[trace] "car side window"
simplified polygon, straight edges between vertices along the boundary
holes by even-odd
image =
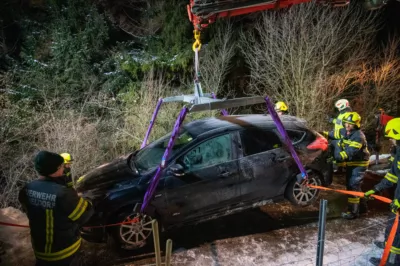
[[[304,131],[294,130],[287,130],[287,133],[289,137],[293,144],[295,144],[302,140],[304,137],[306,133]]]
[[[269,131],[258,129],[248,129],[240,132],[243,148],[244,156],[248,156],[281,147],[282,145],[281,141],[277,135],[273,131]]]
[[[233,158],[232,139],[231,134],[225,134],[205,141],[201,143],[184,155],[180,161],[183,161],[186,169],[190,171],[200,169],[209,166],[218,164],[229,161]]]

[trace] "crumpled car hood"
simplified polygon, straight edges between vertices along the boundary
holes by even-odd
[[[139,175],[135,171],[130,168],[129,165],[130,158],[132,154],[124,156],[120,157],[109,163],[104,164],[94,169],[85,175],[79,178],[75,186],[77,191],[85,194],[89,194],[93,196],[101,194],[104,195],[105,191],[123,180],[126,180],[132,178]]]

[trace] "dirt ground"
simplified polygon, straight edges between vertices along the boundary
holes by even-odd
[[[221,218],[194,226],[189,226],[165,233],[163,240],[169,238],[173,240],[173,246],[172,265],[211,265],[215,266],[236,265],[315,265],[317,245],[318,219],[319,202],[315,202],[311,207],[295,207],[287,203],[270,205]],[[340,213],[346,205],[346,196],[332,192],[323,192],[320,197],[328,200],[328,219],[326,227],[326,237],[324,259],[324,265],[368,265],[368,257],[375,254],[379,257],[381,252],[371,244],[374,239],[382,239],[385,226],[388,207],[378,202],[369,202],[370,212],[359,219],[351,221],[346,221],[340,218]],[[108,265],[155,265],[154,255],[151,248],[143,254],[136,254],[132,252],[118,253],[112,251],[104,244],[96,244],[84,242],[83,248],[87,265],[103,266]],[[24,266],[33,265],[34,260],[29,237],[29,229],[13,227],[6,227],[0,226],[0,239],[4,244],[7,253],[2,256],[2,265],[15,265]],[[21,224],[28,224],[26,216],[14,208],[7,208],[0,211],[0,221]],[[333,188],[343,188],[344,180],[342,176],[337,176]],[[377,182],[373,178],[367,179],[363,189],[367,189]]]

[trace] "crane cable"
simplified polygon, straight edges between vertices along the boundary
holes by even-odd
[[[200,50],[202,45],[200,39],[200,31],[198,30],[194,30],[193,33],[194,33],[194,37],[195,41],[192,46],[192,48],[195,53],[195,80],[198,81],[199,81],[200,74],[199,69],[199,58],[198,53]]]

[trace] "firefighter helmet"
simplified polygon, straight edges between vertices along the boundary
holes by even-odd
[[[72,158],[71,154],[67,153],[63,153],[59,155],[64,158],[64,163],[67,164],[71,164],[73,162],[73,158]]]
[[[335,107],[340,111],[341,111],[349,107],[350,105],[348,100],[346,99],[342,99],[338,100],[335,104]]]
[[[284,103],[286,102],[281,101],[279,103],[278,101],[275,105],[275,111],[287,112],[288,110],[288,108],[286,104]]]
[[[395,119],[391,119],[387,124],[385,128],[385,137],[391,138],[396,140],[400,140],[400,118],[393,118]]]
[[[360,128],[361,124],[361,116],[356,112],[346,112],[343,118],[343,124],[345,123],[352,124]]]

